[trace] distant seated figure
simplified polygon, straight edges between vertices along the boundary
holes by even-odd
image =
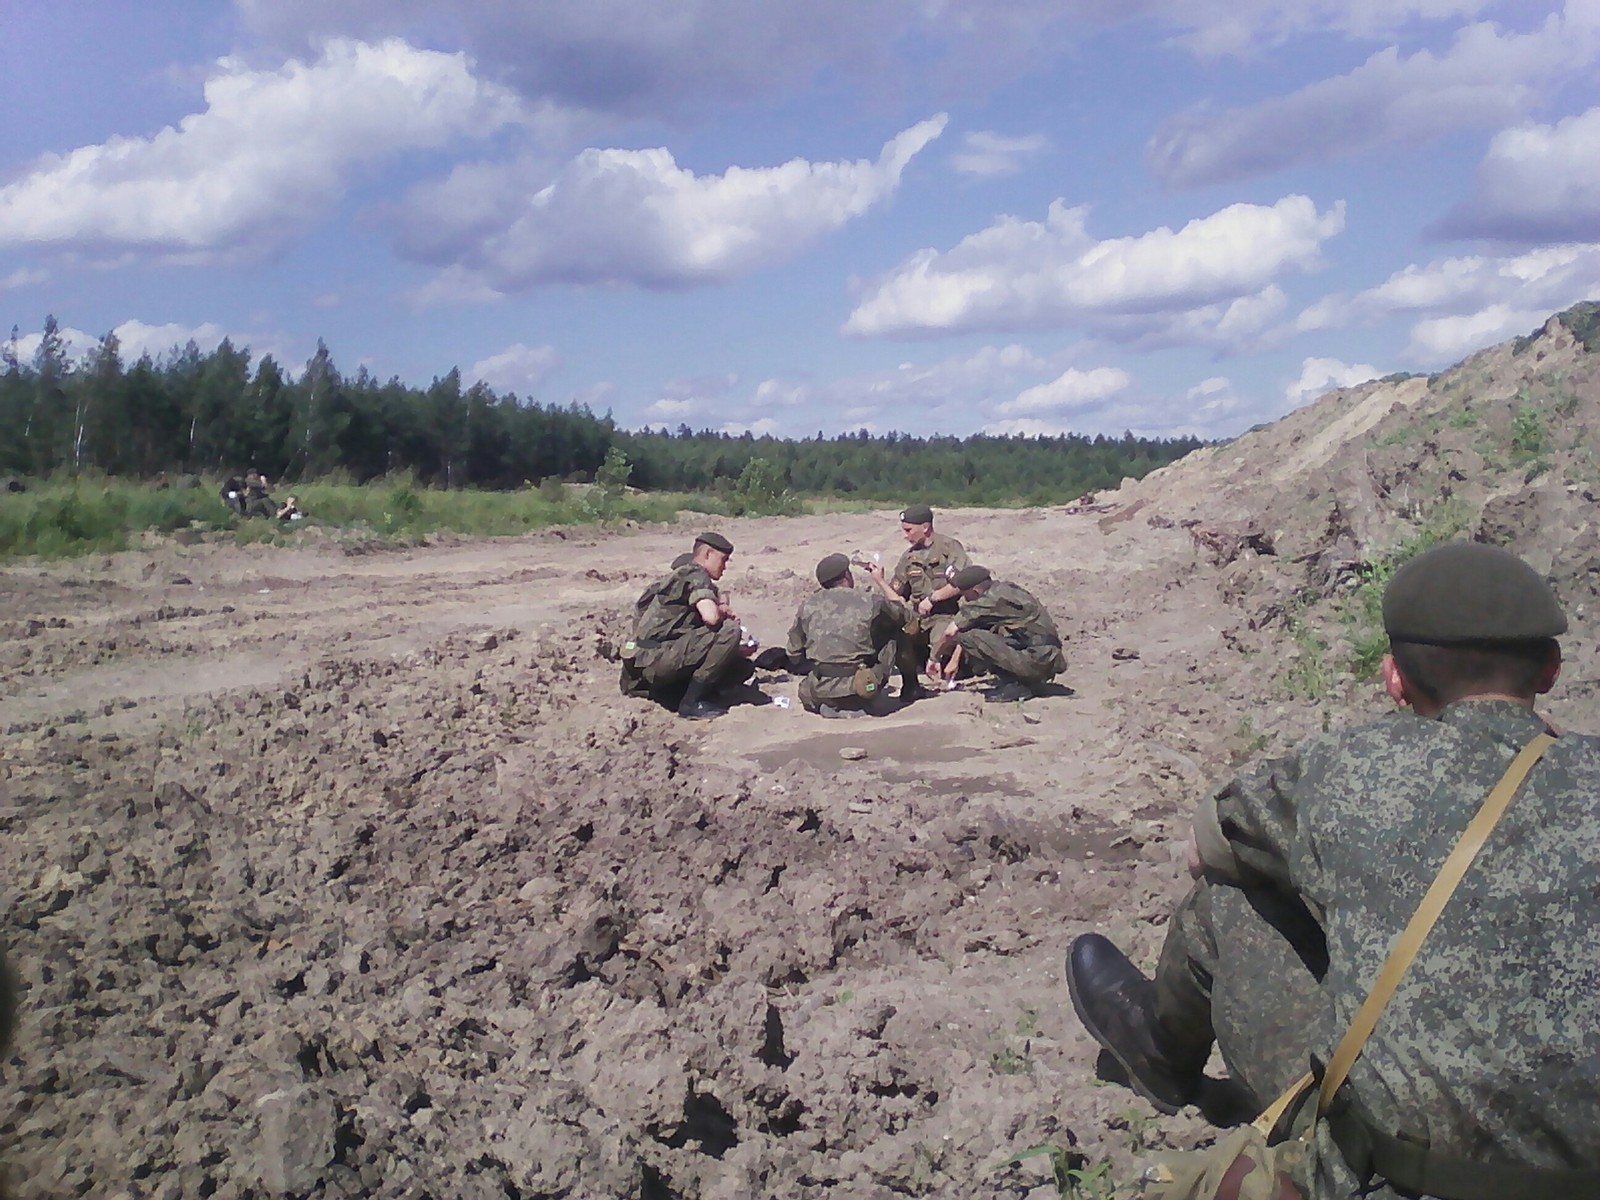
[[[304,514],[298,507],[296,496],[290,495],[281,507],[277,509],[276,518],[280,521],[293,521],[303,519]]]
[[[950,582],[961,591],[960,609],[943,631],[936,646],[935,663],[958,644],[975,670],[992,672],[996,682],[985,699],[1000,701],[1024,700],[1039,694],[1046,684],[1067,668],[1061,638],[1048,612],[1037,598],[1015,583],[993,579],[989,569],[974,564],[954,572]]]
[[[242,480],[237,476],[229,476],[218,491],[225,505],[237,515],[241,516],[245,515],[245,486]]]
[[[252,466],[246,473],[243,483],[243,515],[253,517],[272,517],[277,512],[278,506],[271,498],[269,488],[269,480]]]
[[[896,664],[897,637],[909,617],[905,604],[889,600],[879,588],[857,589],[848,556],[836,553],[820,559],[815,572],[820,588],[801,603],[790,631],[786,651],[789,667],[804,674],[798,695],[805,710],[830,718],[885,714],[894,710],[884,691]],[[865,568],[881,579],[882,568],[872,563]]]

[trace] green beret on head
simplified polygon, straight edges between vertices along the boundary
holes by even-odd
[[[815,570],[817,580],[819,584],[826,585],[844,576],[850,570],[850,559],[843,553],[834,553],[826,556],[819,561]]]
[[[1560,636],[1567,631],[1568,623],[1548,583],[1525,562],[1503,549],[1481,543],[1461,542],[1438,547],[1406,562],[1393,576],[1385,592],[1382,607],[1384,626],[1390,640],[1444,646],[1533,640]]]
[[[963,591],[972,589],[990,581],[992,577],[991,573],[987,568],[976,565],[972,565],[955,572],[949,580],[952,584]]]
[[[704,544],[725,554],[731,554],[734,548],[732,543],[725,537],[719,533],[713,532],[704,532],[695,539],[697,545]]]
[[[934,519],[933,510],[926,504],[914,504],[904,509],[900,515],[900,522],[910,524],[931,524]]]

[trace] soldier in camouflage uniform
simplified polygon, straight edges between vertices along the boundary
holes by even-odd
[[[955,613],[960,591],[949,582],[952,573],[970,564],[964,548],[958,540],[934,531],[934,513],[927,504],[910,505],[900,514],[901,530],[909,546],[897,562],[892,578],[876,581],[889,600],[907,600],[907,619],[898,642],[896,662],[901,676],[900,698],[906,702],[926,695],[918,678],[930,663],[933,632]]]
[[[1520,748],[1550,728],[1534,707],[1557,679],[1566,620],[1545,581],[1517,558],[1493,547],[1458,542],[1406,563],[1386,590],[1383,613],[1392,651],[1382,667],[1388,693],[1403,710],[1357,729],[1316,737],[1293,753],[1250,768],[1199,805],[1190,856],[1197,883],[1172,920],[1153,984],[1099,934],[1075,939],[1067,966],[1074,1007],[1093,1036],[1123,1064],[1135,1089],[1168,1113],[1196,1098],[1214,1036],[1231,1073],[1264,1103],[1313,1062],[1326,1063],[1448,853]],[[1600,739],[1564,733],[1536,765],[1428,935],[1324,1120],[1293,1183],[1308,1200],[1426,1196],[1449,1200],[1578,1200],[1600,1191]]]
[[[734,550],[730,541],[720,534],[708,531],[696,539],[691,560],[645,590],[636,603],[635,631],[622,653],[621,689],[625,695],[647,695],[690,719],[710,719],[725,712],[711,700],[719,689],[748,681],[755,669],[742,652],[740,624],[735,613],[716,587]]]
[[[1015,583],[994,580],[986,568],[974,565],[957,570],[950,581],[962,597],[957,614],[943,627],[932,657],[934,666],[958,645],[977,669],[990,671],[997,680],[985,699],[1002,701],[1023,700],[1036,695],[1066,666],[1061,639],[1051,617],[1037,598]]]
[[[804,708],[828,718],[862,714],[882,715],[889,710],[883,690],[894,667],[897,637],[907,618],[904,604],[887,599],[879,590],[857,590],[848,557],[832,553],[817,563],[816,576],[821,589],[803,600],[790,631],[786,651],[791,670],[806,672],[798,690]],[[883,577],[882,567],[873,564],[864,568],[877,580]]]
[[[274,517],[279,506],[271,499],[268,479],[253,467],[247,471],[244,479],[242,496],[243,506],[243,515],[249,517]]]

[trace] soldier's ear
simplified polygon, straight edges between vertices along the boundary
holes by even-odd
[[[1401,707],[1410,707],[1411,699],[1407,683],[1392,655],[1386,654],[1381,662],[1381,672],[1386,692],[1394,703]]]
[[[1552,690],[1560,675],[1562,664],[1561,650],[1559,644],[1552,642],[1551,649],[1536,690],[1536,694],[1545,694]]]

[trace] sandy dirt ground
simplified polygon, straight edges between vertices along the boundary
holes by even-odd
[[[0,811],[7,931],[26,992],[18,1047],[0,1075],[0,1157],[16,1196],[829,1196],[1055,1194],[1050,1155],[1004,1162],[1030,1148],[1059,1147],[1092,1181],[1128,1177],[1136,1150],[1202,1136],[1197,1118],[1159,1120],[1126,1089],[1102,1083],[1061,984],[1063,952],[1076,932],[1101,929],[1153,962],[1167,908],[1181,888],[1180,841],[1192,800],[1234,760],[1315,720],[1311,706],[1249,695],[1261,640],[1185,530],[1058,509],[940,514],[977,560],[1046,597],[1069,641],[1071,694],[993,705],[965,686],[878,720],[826,721],[800,709],[792,677],[765,673],[761,688],[791,705],[741,705],[717,722],[688,724],[645,702],[621,699],[604,647],[637,593],[689,540],[697,525],[351,553],[331,542],[286,549],[202,543],[3,572]],[[739,547],[724,582],[748,627],[780,644],[818,558],[834,550],[899,553],[898,523],[890,513],[719,522]]]
[[[1103,1082],[1061,982],[1071,937],[1098,929],[1153,966],[1169,906],[1183,889],[1182,842],[1194,800],[1243,759],[1382,706],[1377,685],[1343,683],[1318,700],[1286,698],[1286,602],[1314,563],[1227,548],[1123,497],[1119,506],[940,514],[976,560],[1044,597],[1068,640],[1070,694],[999,705],[964,687],[878,720],[826,721],[799,708],[790,676],[757,677],[772,703],[693,725],[617,692],[617,666],[604,657],[634,599],[703,524],[377,550],[313,540],[291,549],[204,543],[0,571],[0,909],[24,990],[19,1043],[0,1071],[0,1162],[15,1196],[708,1197],[1052,1196],[1055,1168],[1075,1170],[1081,1196],[1110,1196],[1144,1150],[1208,1137],[1197,1114],[1162,1119],[1124,1088]],[[818,557],[836,550],[899,554],[899,524],[887,513],[715,522],[738,546],[724,583],[747,626],[780,645]],[[1554,710],[1574,725],[1595,725],[1592,641],[1579,681]]]

